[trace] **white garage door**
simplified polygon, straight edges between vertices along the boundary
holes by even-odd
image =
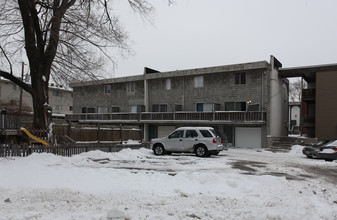
[[[235,130],[235,147],[248,148],[261,148],[261,128],[254,128],[240,127],[236,127]]]
[[[158,126],[158,138],[160,138],[168,136],[171,132],[175,130],[177,128],[174,126]]]

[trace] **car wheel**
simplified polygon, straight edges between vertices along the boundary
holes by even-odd
[[[195,154],[199,157],[204,157],[208,155],[207,148],[205,146],[199,145],[195,148]]]
[[[153,151],[155,155],[161,155],[165,154],[165,150],[162,144],[156,144],[155,146],[154,144]]]

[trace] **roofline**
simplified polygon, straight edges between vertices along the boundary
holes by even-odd
[[[209,74],[223,72],[235,72],[251,70],[262,69],[266,69],[270,68],[270,64],[266,61],[256,61],[258,62],[253,62],[237,64],[210,67],[179,70],[163,72],[154,73],[131,76],[114,78],[92,81],[79,82],[68,84],[71,88],[84,86],[97,85],[114,83],[129,82],[146,80],[151,79],[168,78],[172,77],[189,76],[205,74]]]
[[[280,68],[279,71],[280,73],[297,72],[309,72],[307,71],[314,72],[326,71],[331,69],[334,70],[336,69],[337,71],[337,63],[332,63],[334,64],[326,64],[318,65],[304,66],[296,67]]]
[[[70,92],[73,92],[72,88],[65,87],[61,86],[63,87],[58,87],[49,85],[48,88],[48,89],[59,90]],[[20,86],[18,85],[10,80],[9,80],[5,78],[0,78],[0,82],[7,83],[16,84],[14,85]],[[24,82],[27,84],[31,86],[31,83],[28,83]]]

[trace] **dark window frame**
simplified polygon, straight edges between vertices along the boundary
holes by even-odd
[[[245,72],[241,72],[239,73],[235,73],[235,84],[246,84],[246,74]]]

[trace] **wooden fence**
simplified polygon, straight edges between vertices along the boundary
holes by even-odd
[[[134,140],[138,140],[138,141],[142,140],[142,134],[141,129],[137,128],[127,127],[106,127],[100,126],[90,127],[82,125],[73,126],[70,124],[54,124],[53,128],[53,132],[54,136],[67,136],[73,140],[80,142],[95,142],[93,141],[102,142],[117,142],[122,143],[123,141]]]

